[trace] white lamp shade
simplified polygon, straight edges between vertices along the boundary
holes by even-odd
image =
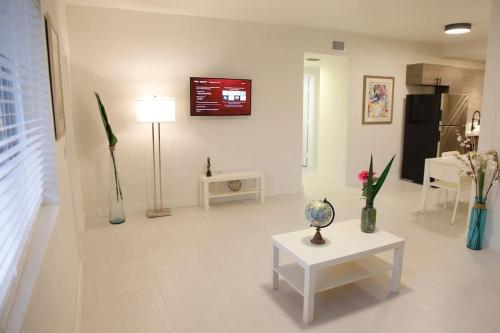
[[[172,122],[175,121],[175,100],[172,98],[166,98],[162,99],[142,100],[136,100],[136,108],[137,122],[142,123]]]

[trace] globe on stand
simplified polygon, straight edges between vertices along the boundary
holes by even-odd
[[[311,202],[306,206],[305,211],[305,215],[307,219],[310,223],[312,227],[316,227],[316,232],[314,236],[310,241],[312,243],[317,245],[321,245],[325,243],[325,241],[320,233],[320,229],[329,226],[333,222],[335,215],[335,211],[331,203],[325,198],[324,200],[316,200]]]

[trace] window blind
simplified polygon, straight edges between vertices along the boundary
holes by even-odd
[[[38,0],[0,0],[0,308],[2,308],[18,277],[24,251],[36,216],[51,186],[47,175],[52,174],[49,169],[54,166],[53,133],[44,24]]]

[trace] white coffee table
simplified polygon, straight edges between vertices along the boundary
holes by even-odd
[[[368,234],[360,231],[360,221],[357,219],[344,222],[339,222],[320,230],[327,243],[323,245],[316,245],[309,243],[315,232],[312,228],[272,236],[273,252],[273,289],[278,290],[279,274],[285,280],[304,297],[303,310],[303,320],[306,325],[313,320],[315,293],[323,291],[366,278],[392,269],[391,292],[398,292],[400,283],[405,240],[388,232],[378,229],[374,233]],[[292,257],[294,263],[279,266],[279,255],[280,249]],[[393,264],[389,263],[374,254],[394,249]]]

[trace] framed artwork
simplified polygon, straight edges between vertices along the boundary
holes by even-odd
[[[50,18],[47,14],[45,17],[45,23],[47,43],[48,60],[51,91],[54,126],[56,140],[59,140],[65,133],[65,119],[62,83],[59,38],[51,22]]]
[[[392,123],[394,88],[394,77],[387,77],[364,75],[363,102],[363,107],[362,124],[388,124]]]

